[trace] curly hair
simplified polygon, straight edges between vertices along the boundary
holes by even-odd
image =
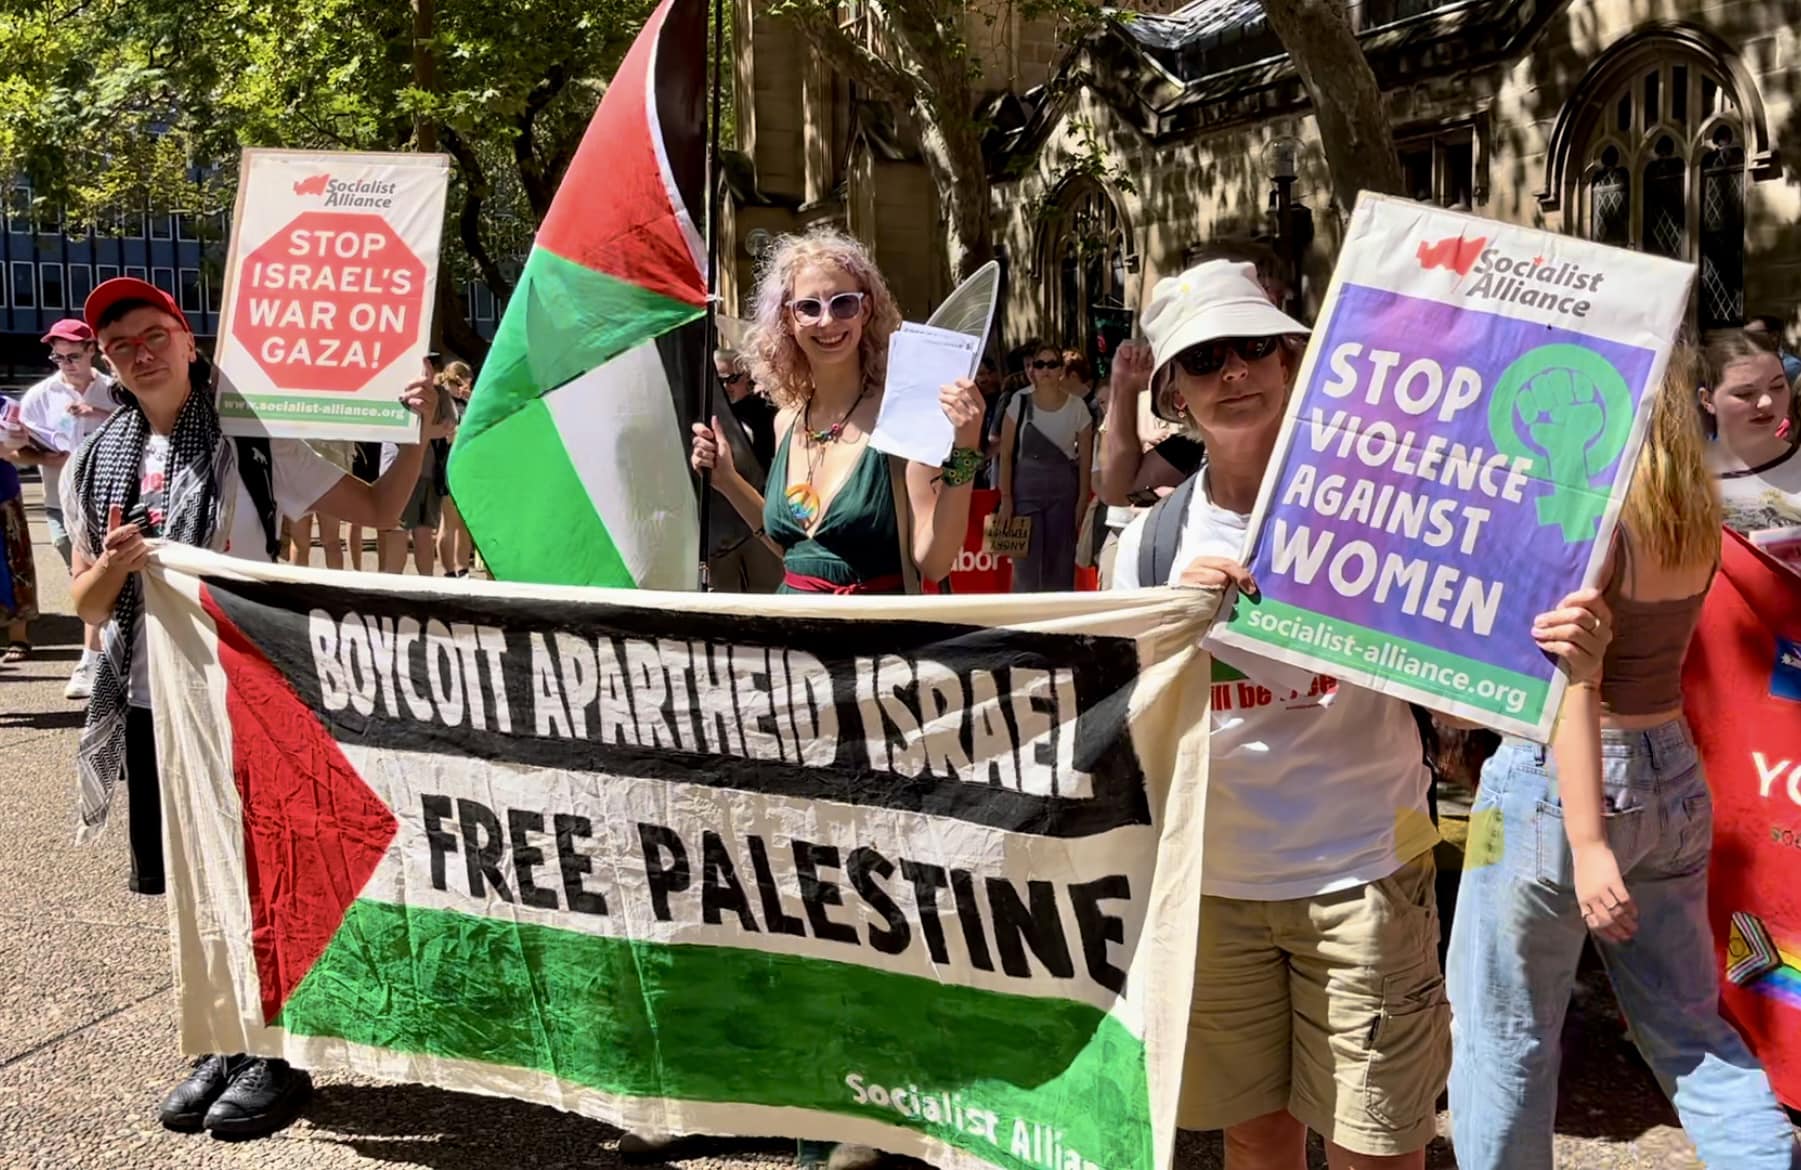
[[[794,338],[787,306],[796,276],[809,265],[833,265],[851,277],[865,295],[868,311],[859,346],[860,367],[866,385],[877,390],[884,383],[889,339],[902,323],[902,315],[881,273],[863,244],[833,227],[816,227],[803,234],[781,236],[761,276],[757,290],[755,318],[747,342],[752,378],[780,408],[800,408],[813,394],[813,382],[807,357]]]

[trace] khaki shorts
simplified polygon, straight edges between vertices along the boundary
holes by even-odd
[[[1450,1058],[1449,1007],[1437,956],[1438,931],[1432,854],[1427,852],[1380,881],[1318,897],[1264,902],[1214,897],[1203,898],[1195,988],[1179,1117],[1183,1129],[1221,1129],[1284,1110],[1345,1150],[1372,1156],[1402,1155],[1424,1148],[1435,1135],[1436,1101],[1448,1078]]]

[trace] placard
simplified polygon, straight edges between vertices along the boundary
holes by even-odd
[[[219,413],[226,434],[412,442],[419,431],[417,418],[398,401],[405,386],[418,376],[429,342],[448,178],[447,155],[284,151],[249,149],[243,153],[217,350]]]
[[[1263,592],[1240,600],[1213,639],[1518,735],[1547,740],[1562,698],[1564,676],[1529,635],[1533,618],[1600,574],[1646,427],[1648,405],[1686,312],[1694,266],[1390,198],[1361,197],[1254,511],[1244,559]]]
[[[1000,523],[998,516],[989,516],[984,522],[984,550],[994,556],[1017,558],[1028,554],[1033,523],[1030,517],[1014,516],[1005,524]]]

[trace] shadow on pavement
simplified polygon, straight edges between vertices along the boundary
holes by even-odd
[[[302,1117],[321,1139],[350,1148],[363,1157],[387,1164],[422,1166],[437,1170],[491,1170],[496,1166],[567,1167],[622,1167],[616,1148],[621,1132],[605,1123],[531,1103],[452,1092],[419,1085],[341,1085],[320,1085]],[[696,1138],[683,1140],[669,1155],[680,1160],[754,1157],[781,1167],[793,1161],[794,1142],[785,1140]],[[666,1163],[652,1161],[632,1164],[653,1169]]]
[[[35,648],[34,658],[66,659],[72,660],[79,655],[83,636],[83,624],[77,617],[63,614],[44,614],[31,622],[30,631]],[[61,652],[61,648],[68,648],[68,653]],[[47,652],[50,647],[59,649]]]
[[[87,708],[83,705],[51,712],[19,712],[0,714],[0,731],[21,730],[35,731],[80,729],[84,724]]]

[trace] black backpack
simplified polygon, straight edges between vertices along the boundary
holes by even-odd
[[[273,459],[270,441],[265,437],[237,437],[235,441],[238,475],[256,509],[263,528],[269,557],[272,562],[280,559],[281,543],[278,512],[273,485]]]

